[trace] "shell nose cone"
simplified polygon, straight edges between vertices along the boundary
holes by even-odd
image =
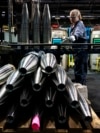
[[[48,65],[45,69],[46,72],[51,73],[53,69],[49,66]]]
[[[55,71],[57,66],[57,61],[55,56],[51,53],[46,53],[48,54],[44,54],[41,58],[41,63],[40,61],[41,67],[43,72],[47,73],[51,73]]]
[[[24,68],[20,68],[19,71],[22,75],[25,75],[27,72],[28,71]]]

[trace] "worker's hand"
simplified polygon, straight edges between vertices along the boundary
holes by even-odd
[[[66,37],[62,42],[62,44],[66,44],[69,43],[70,39],[69,41],[69,37]]]
[[[67,38],[72,42],[74,42],[76,40],[74,35],[70,36]]]

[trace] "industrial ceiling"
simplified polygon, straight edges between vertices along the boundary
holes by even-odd
[[[92,25],[99,24],[100,22],[100,0],[33,0],[35,2],[39,1],[38,2],[40,3],[40,7],[41,15],[42,15],[44,4],[47,3],[49,4],[52,20],[52,23],[60,22],[58,23],[64,26],[69,25],[69,21],[68,17],[69,13],[70,10],[76,8],[80,9],[81,12],[83,16],[84,23],[91,26]],[[31,13],[32,9],[31,4],[32,0],[4,0],[0,0],[0,26],[2,26],[4,24],[8,24],[8,18],[9,2],[12,2],[13,9],[12,7],[13,13],[13,21],[12,23],[13,25],[20,24],[21,20],[21,16],[22,6],[23,1],[26,1],[28,3],[28,7],[30,15],[30,19],[31,17]]]

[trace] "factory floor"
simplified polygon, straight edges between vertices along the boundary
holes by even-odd
[[[100,70],[99,72],[95,71],[92,71],[88,70],[87,78],[87,82],[88,94],[88,98],[91,102],[92,108],[93,106],[94,111],[98,113],[99,116],[100,114],[100,100],[99,102],[100,98]],[[74,77],[74,73],[72,68],[67,71],[69,72],[67,72],[69,77],[73,79]]]

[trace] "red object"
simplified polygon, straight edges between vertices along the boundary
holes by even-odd
[[[52,24],[52,28],[56,29],[60,27],[59,26],[58,24]]]

